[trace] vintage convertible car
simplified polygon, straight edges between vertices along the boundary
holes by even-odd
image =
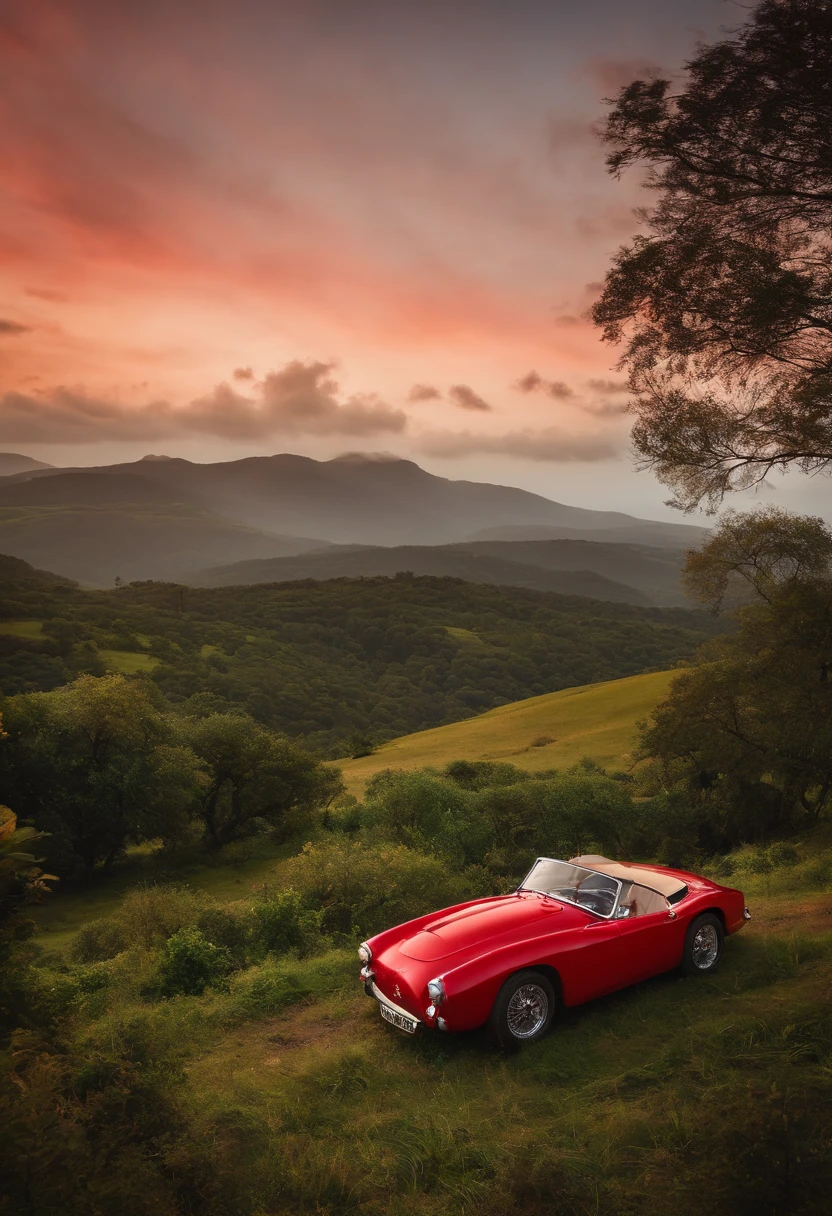
[[[739,930],[750,917],[741,892],[689,873],[658,866],[614,862],[602,856],[586,855],[563,861],[540,857],[515,893],[467,902],[387,930],[364,942],[358,950],[365,992],[377,1001],[383,1019],[409,1034],[426,1028],[460,1032],[488,1024],[492,1038],[504,1047],[534,1041],[547,1032],[559,1004],[573,1006],[680,966],[687,975],[708,974],[720,960],[725,936]]]

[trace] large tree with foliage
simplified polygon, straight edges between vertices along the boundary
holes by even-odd
[[[662,78],[635,80],[621,91],[607,119],[608,166],[615,175],[634,163],[647,167],[647,184],[658,199],[645,213],[645,232],[619,251],[593,314],[609,342],[625,341],[622,363],[628,368],[637,416],[632,437],[644,463],[675,489],[677,503],[688,509],[705,500],[713,505],[727,491],[754,484],[775,468],[827,469],[832,461],[832,5],[828,0],[763,0],[735,35],[698,50],[681,85]]]
[[[128,843],[159,837],[174,838],[188,822],[201,775],[194,754],[177,744],[170,723],[158,703],[163,700],[152,685],[120,676],[82,677],[60,690],[8,698],[3,709],[8,738],[0,752],[0,775],[19,818],[33,821],[50,834],[46,849],[51,864],[65,874],[76,871],[89,876],[98,864],[109,865],[121,855]]]
[[[665,787],[684,788],[698,809],[700,843],[711,850],[813,824],[825,812],[832,796],[832,532],[819,520],[798,519],[771,511],[728,516],[705,547],[688,559],[687,584],[707,604],[719,606],[734,583],[746,590],[745,605],[735,610],[738,628],[709,644],[703,662],[679,676],[643,734],[642,754],[653,758]]]
[[[311,812],[329,802],[341,788],[340,772],[325,765],[284,738],[266,731],[246,714],[214,714],[194,721],[185,728],[185,739],[199,760],[205,775],[196,808],[196,814],[204,828],[206,844],[216,847],[250,834],[260,825],[276,828],[299,826]]]

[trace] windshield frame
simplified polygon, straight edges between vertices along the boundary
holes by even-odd
[[[615,919],[618,909],[623,886],[622,880],[586,866],[580,865],[561,859],[538,856],[522,882],[517,888],[518,892],[524,890],[536,893],[559,902],[566,903],[602,920],[611,920]],[[574,870],[580,870],[587,874],[595,874],[603,877],[616,884],[616,892],[611,911],[608,915],[596,911],[579,902],[560,895],[555,896],[544,890],[525,884],[538,864],[543,861],[570,866]]]

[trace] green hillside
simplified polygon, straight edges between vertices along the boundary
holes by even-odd
[[[335,760],[418,731],[426,731],[529,698],[671,667],[693,657],[699,645],[724,626],[707,613],[616,604],[523,589],[474,584],[455,579],[419,577],[344,579],[206,589],[147,582],[102,592],[28,579],[12,566],[0,600],[0,619],[11,623],[12,632],[0,632],[0,692],[10,695],[59,687],[82,673],[129,672],[151,679],[171,702],[244,709],[265,725],[302,740],[319,754]],[[562,729],[533,724],[512,746],[521,750],[540,734],[562,737]],[[555,764],[551,747],[541,747],[541,766]]]
[[[663,671],[566,689],[501,706],[477,717],[398,738],[377,749],[372,755],[339,762],[349,791],[360,796],[367,780],[382,768],[407,769],[429,766],[441,767],[460,757],[470,760],[506,760],[531,772],[568,766],[586,755],[610,769],[628,768],[638,722],[646,717],[667,691],[675,671]]]

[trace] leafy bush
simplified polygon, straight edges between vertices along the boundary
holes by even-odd
[[[440,860],[400,845],[372,845],[361,842],[334,840],[320,844],[308,844],[293,862],[291,870],[293,887],[323,908],[323,929],[360,937],[373,934],[390,925],[422,915],[435,909],[489,893],[481,875],[449,875]]]
[[[70,955],[78,963],[95,963],[111,959],[127,948],[129,941],[124,925],[118,919],[110,917],[89,921],[77,932],[71,946]]]
[[[211,943],[228,951],[234,967],[243,966],[249,956],[249,947],[250,927],[248,918],[244,913],[209,904],[201,910],[196,921],[196,927]]]
[[[376,774],[368,784],[364,812],[364,822],[375,834],[425,853],[436,853],[457,867],[481,861],[491,843],[488,822],[476,813],[470,793],[458,784],[429,769],[405,772],[389,770]]]
[[[309,908],[300,893],[291,888],[270,894],[266,894],[251,908],[250,957],[260,962],[268,953],[281,954],[296,952],[301,958],[310,954],[322,942],[321,925],[323,913]]]
[[[126,895],[118,912],[117,918],[130,942],[148,949],[161,944],[182,928],[196,925],[205,907],[206,899],[185,887],[173,885],[139,886]]]
[[[178,994],[200,996],[208,986],[215,986],[227,976],[232,965],[229,951],[210,942],[198,928],[188,927],[180,930],[167,940],[163,949],[158,969],[158,981],[161,992],[167,996]]]

